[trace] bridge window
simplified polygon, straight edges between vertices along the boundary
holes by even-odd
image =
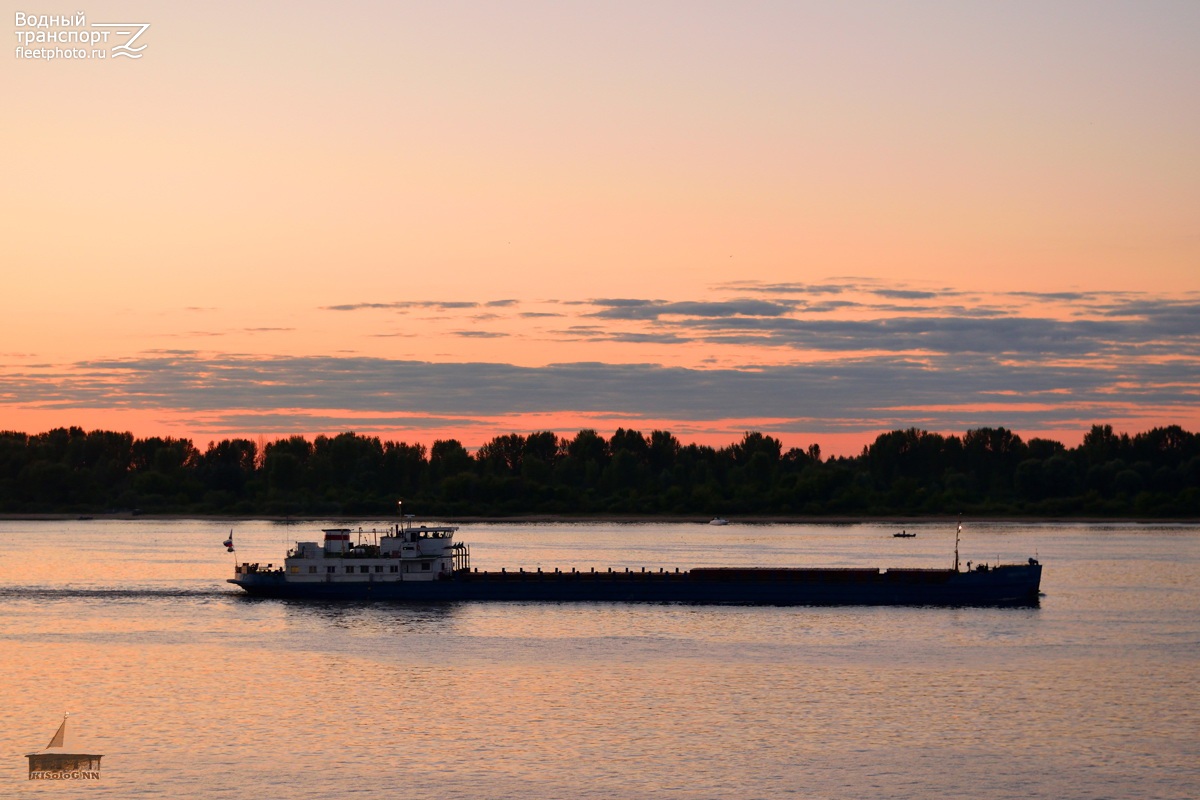
[[[335,573],[337,567],[333,566],[327,566],[326,569],[327,569],[327,573]]]
[[[314,565],[310,565],[308,568],[308,572],[311,573],[316,573],[318,568]]]

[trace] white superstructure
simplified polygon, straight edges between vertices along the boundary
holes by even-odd
[[[323,529],[324,542],[297,542],[296,547],[287,554],[282,568],[249,563],[238,564],[235,571],[238,576],[260,573],[282,573],[287,583],[363,583],[435,580],[448,577],[458,570],[469,570],[469,548],[452,540],[457,528],[448,526],[413,526],[410,519],[384,530],[340,528]]]

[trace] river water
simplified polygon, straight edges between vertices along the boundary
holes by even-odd
[[[247,599],[227,583],[234,557],[221,548],[228,522],[129,520],[0,522],[0,644],[5,676],[0,734],[0,796],[272,798],[821,798],[1196,798],[1200,791],[1200,526],[1112,524],[965,524],[962,561],[1022,561],[1035,554],[1044,565],[1041,606],[1029,609],[703,607],[682,605],[482,604],[431,606],[308,603]],[[954,524],[905,524],[918,537],[896,540],[893,525],[740,525],[690,524],[463,525],[459,533],[479,569],[724,566],[948,566],[953,562]],[[105,755],[99,782],[28,781],[26,754],[45,747],[65,713],[71,711],[67,747]],[[278,563],[294,539],[319,539],[319,521],[299,526],[257,521],[233,524],[238,560]]]

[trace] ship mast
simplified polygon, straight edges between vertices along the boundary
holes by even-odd
[[[959,572],[959,544],[962,527],[961,521],[960,519],[956,531],[956,536],[954,556],[954,571]]]

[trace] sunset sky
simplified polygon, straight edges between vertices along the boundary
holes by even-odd
[[[25,56],[15,34],[0,73],[4,187],[0,195],[0,429],[33,433],[67,425],[189,437],[202,447],[212,439],[353,431],[423,444],[451,436],[474,448],[500,433],[665,428],[685,441],[726,444],[755,429],[826,453],[853,454],[882,431],[913,426],[949,434],[990,425],[1076,444],[1093,422],[1133,433],[1168,423],[1200,428],[1200,2],[558,2],[121,3],[78,6],[93,23],[148,23],[140,58],[49,59]],[[6,19],[18,35],[14,13],[64,15],[77,7],[36,1],[10,6]]]

